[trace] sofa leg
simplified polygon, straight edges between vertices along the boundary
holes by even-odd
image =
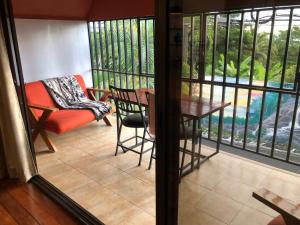
[[[106,117],[107,116],[103,117],[103,119],[106,125],[108,126],[112,126],[112,125],[108,118]]]
[[[47,133],[45,132],[47,131],[41,130],[40,129],[40,134],[45,143],[49,149],[49,150],[53,152],[57,152],[57,148],[56,147],[53,143],[49,138]]]

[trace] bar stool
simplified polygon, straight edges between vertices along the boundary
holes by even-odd
[[[124,152],[131,151],[135,153],[139,154],[139,161],[138,166],[140,166],[142,161],[142,155],[151,150],[151,148],[144,151],[144,145],[147,140],[146,137],[148,123],[148,119],[146,115],[146,110],[141,106],[136,90],[128,89],[123,89],[110,86],[111,93],[116,107],[117,119],[117,143],[115,155],[117,156],[118,152],[118,148],[121,147]],[[121,134],[123,126],[130,128],[135,128],[135,135],[125,140],[121,141]],[[136,140],[135,145],[129,146],[125,146],[124,144],[134,139]],[[141,136],[138,135],[137,131],[138,127],[143,129],[143,135]],[[135,150],[135,148],[140,146],[140,151]],[[142,140],[139,142],[138,140]]]

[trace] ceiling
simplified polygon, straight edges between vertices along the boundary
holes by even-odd
[[[58,19],[81,20],[110,19],[137,17],[154,16],[154,0],[85,0],[12,0],[13,13],[16,18],[45,19]]]
[[[137,17],[155,16],[155,0],[12,0],[14,16],[17,18],[44,19],[54,19],[77,20],[99,20],[112,19]],[[299,4],[299,0],[249,0],[245,1],[237,0],[215,0],[211,1],[191,0],[183,0],[184,5],[183,7],[185,13],[222,10],[227,9],[258,7],[280,5],[286,5]]]

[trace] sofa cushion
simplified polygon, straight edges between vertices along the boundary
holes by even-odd
[[[59,107],[53,100],[49,94],[43,83],[40,81],[35,81],[37,82],[33,82],[25,84],[25,89],[27,101],[28,104],[35,104],[44,106],[49,107]],[[35,115],[39,118],[42,115],[43,111],[34,109],[33,111]]]
[[[89,94],[88,94],[84,79],[83,78],[81,75],[75,75],[75,77],[77,80],[83,91],[88,98],[89,96]]]
[[[46,120],[44,129],[57,133],[58,134],[66,132],[79,127],[88,123],[94,120],[95,120],[95,116],[93,112],[90,110],[61,110],[51,114],[49,118]]]
[[[49,94],[47,90],[42,81],[35,81],[37,82],[26,83],[25,85],[25,89],[27,101],[28,104],[35,104],[49,107],[53,107],[60,108],[53,100],[51,96]],[[80,75],[75,75],[76,78],[86,96],[89,96],[83,77]],[[39,118],[42,115],[43,111],[41,110],[34,109],[33,111],[35,115]]]

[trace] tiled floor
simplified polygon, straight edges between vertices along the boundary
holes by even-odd
[[[105,223],[110,224],[128,224],[146,225],[155,224],[155,188],[154,167],[148,171],[149,154],[145,155],[141,167],[137,167],[138,155],[130,152],[125,154],[121,153],[115,158],[114,154],[116,141],[116,127],[106,127],[103,122],[95,122],[76,130],[62,135],[50,135],[60,151],[53,153],[38,153],[37,157],[39,170],[42,175]],[[185,177],[180,184],[180,201],[179,220],[181,225],[191,225],[195,224],[204,225],[265,225],[278,214],[251,197],[252,192],[261,187],[265,187],[295,202],[300,202],[300,194],[299,190],[300,176],[283,171],[226,153],[222,152],[202,165],[200,169]],[[36,145],[39,152],[46,148],[39,141]],[[207,147],[203,146],[203,151],[212,151]],[[128,136],[133,131],[124,130]],[[113,116],[110,121],[115,122]]]

